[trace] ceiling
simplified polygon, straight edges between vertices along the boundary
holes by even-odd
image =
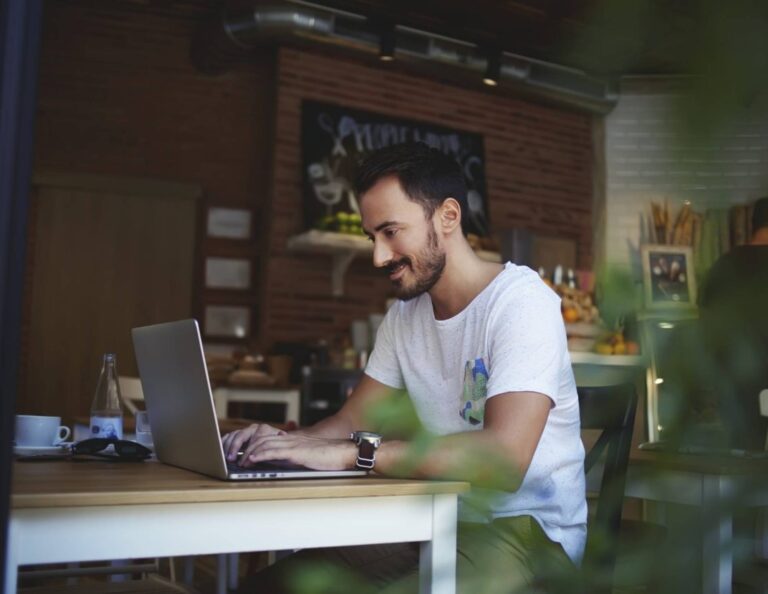
[[[684,60],[679,48],[686,37],[678,34],[695,24],[691,7],[695,0],[655,0],[626,2],[622,0],[413,0],[319,0],[315,3],[392,23],[475,43],[484,48],[500,50],[530,58],[578,68],[591,74],[613,76],[623,74],[669,74],[684,71]],[[200,19],[223,11],[241,11],[266,2],[262,0],[113,0],[115,4],[127,9]]]
[[[591,75],[603,76],[664,74],[688,74],[707,71],[708,63],[722,61],[720,55],[726,54],[725,63],[732,64],[765,53],[768,25],[768,3],[760,0],[578,0],[315,0],[317,4],[474,43],[484,48],[501,50],[534,59],[577,68]],[[110,6],[197,19],[226,12],[242,11],[260,5],[269,4],[269,0],[110,0]],[[104,9],[103,0],[79,0]]]

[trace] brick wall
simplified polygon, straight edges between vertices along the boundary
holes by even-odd
[[[574,239],[577,245],[579,267],[590,267],[592,262],[592,118],[586,115],[530,103],[479,88],[475,91],[416,75],[400,73],[372,62],[327,56],[322,53],[283,48],[278,53],[278,80],[275,119],[276,141],[274,146],[268,257],[264,271],[262,323],[264,341],[328,339],[348,331],[350,321],[383,310],[385,298],[389,296],[389,281],[364,258],[355,259],[346,276],[344,297],[332,298],[330,288],[330,257],[288,253],[286,245],[289,236],[302,232],[301,193],[300,111],[302,99],[313,99],[457,128],[484,135],[490,221],[495,231],[522,226],[544,235]]]
[[[684,201],[689,200],[693,209],[703,213],[709,208],[724,208],[732,204],[747,203],[768,193],[768,121],[759,110],[744,109],[741,113],[730,112],[710,139],[701,135],[681,136],[681,114],[677,108],[683,88],[682,83],[673,81],[655,81],[651,79],[624,83],[619,103],[606,119],[606,205],[604,254],[608,264],[630,268],[638,281],[642,278],[639,252],[644,218],[650,215],[650,202],[668,202],[671,216],[675,215]]]
[[[248,305],[254,312],[254,343],[268,345],[274,341],[330,339],[348,331],[350,321],[383,309],[390,283],[363,258],[354,261],[347,275],[345,296],[335,299],[330,292],[330,258],[286,253],[286,238],[301,231],[300,103],[305,97],[464,129],[484,135],[490,220],[496,231],[521,225],[541,234],[571,238],[577,242],[580,267],[592,265],[592,117],[520,100],[478,88],[474,90],[411,74],[402,74],[372,62],[292,49],[264,50],[249,63],[238,65],[223,76],[211,77],[198,73],[189,61],[189,42],[200,15],[154,12],[140,5],[102,3],[85,0],[48,0],[45,5],[36,145],[36,169],[133,177],[150,177],[202,184],[205,194],[203,207],[222,206],[253,209],[255,220],[253,242],[216,241],[200,233],[197,315],[202,315],[204,303]],[[206,255],[243,257],[256,256],[253,292],[207,291],[200,281]]]

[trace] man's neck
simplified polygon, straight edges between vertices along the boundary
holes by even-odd
[[[768,245],[768,227],[762,227],[754,232],[750,241],[750,245]]]
[[[503,265],[486,261],[479,258],[465,241],[460,241],[446,252],[446,265],[443,273],[437,284],[429,291],[433,306],[435,318],[440,320],[452,318],[466,308],[473,299],[489,285],[492,281],[503,269]]]

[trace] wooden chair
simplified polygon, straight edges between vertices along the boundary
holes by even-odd
[[[588,591],[595,593],[610,592],[616,560],[616,555],[621,525],[623,499],[634,423],[637,405],[637,393],[634,384],[578,388],[582,430],[597,430],[601,432],[597,440],[587,453],[585,459],[585,473],[602,470],[595,512],[588,522],[588,535],[584,559],[582,565],[586,579],[590,582]]]
[[[135,415],[137,411],[144,407],[144,396],[140,378],[129,376],[119,376],[118,380],[120,388],[120,392],[125,405],[131,414]]]

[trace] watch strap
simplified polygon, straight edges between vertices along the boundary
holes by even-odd
[[[358,453],[356,461],[356,467],[360,469],[371,470],[375,464],[375,456],[376,448],[374,444],[368,440],[362,439],[358,445]]]

